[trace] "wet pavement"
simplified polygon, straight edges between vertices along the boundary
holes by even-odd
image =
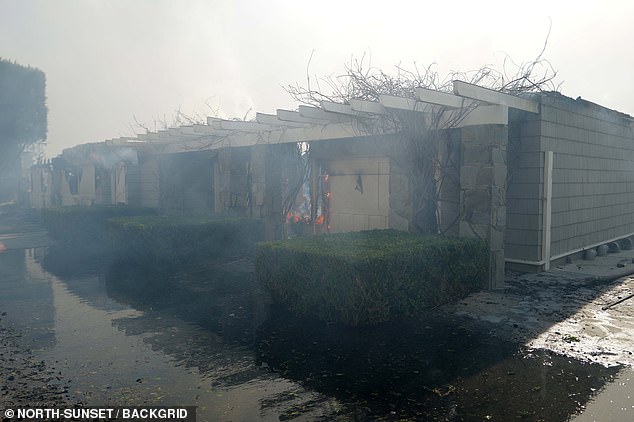
[[[610,366],[634,366],[634,298],[615,304],[634,293],[634,277],[626,276],[614,280],[585,273],[556,269],[548,272],[520,275],[508,280],[505,289],[479,292],[450,307],[452,312],[492,324],[492,333],[504,339],[525,344],[528,348],[549,350],[584,361]]]
[[[584,405],[581,414],[570,416],[574,422],[605,421],[634,421],[634,313],[634,275],[634,250],[624,250],[588,261],[581,260],[558,266],[547,272],[517,275],[509,278],[504,289],[480,292],[471,296],[448,308],[450,312],[476,320],[490,323],[492,327],[491,333],[499,338],[524,344],[530,350],[546,350],[581,361],[609,367],[621,368],[620,373]]]
[[[0,252],[13,249],[20,249],[42,247],[53,245],[54,241],[50,237],[46,231],[39,225],[36,212],[30,212],[25,216],[22,211],[17,209],[13,206],[0,206]]]
[[[0,313],[1,360],[14,359],[11,374],[1,373],[0,408],[44,380],[55,385],[60,398],[71,403],[125,405],[198,405],[198,420],[242,421],[259,420],[414,420],[478,421],[487,420],[631,420],[631,356],[628,352],[632,303],[626,301],[605,311],[599,308],[631,290],[630,279],[611,281],[569,271],[514,277],[505,290],[479,293],[454,306],[436,309],[417,320],[356,329],[296,318],[283,308],[272,306],[255,281],[249,258],[156,274],[150,269],[112,268],[98,259],[85,259],[58,246],[20,248],[31,240],[48,238],[32,221],[12,231],[12,246],[0,254]]]
[[[204,286],[197,287],[201,303],[170,304],[164,299],[147,299],[125,289],[116,290],[101,271],[90,272],[86,268],[74,276],[59,277],[47,271],[40,262],[46,257],[46,249],[4,252],[0,257],[0,309],[7,313],[1,322],[19,334],[20,343],[33,353],[34,358],[45,362],[66,384],[71,402],[106,405],[197,405],[198,420],[277,420],[287,411],[284,405],[263,407],[261,401],[274,401],[279,394],[294,394],[301,400],[318,395],[268,370],[262,370],[256,365],[252,350],[234,339],[239,338],[245,326],[241,320],[247,318],[239,314],[247,304],[225,296],[213,302],[212,295],[204,292]],[[304,412],[313,419],[329,410],[329,397],[319,397],[324,405],[312,412]],[[200,314],[195,308],[208,301],[210,315]],[[6,384],[12,389],[14,383],[27,381],[25,376],[16,376]],[[204,318],[214,319],[215,326],[204,324]],[[213,311],[220,308],[220,315]]]
[[[630,367],[621,372],[618,376],[586,404],[584,412],[570,419],[574,422],[629,421],[634,420],[634,372]]]

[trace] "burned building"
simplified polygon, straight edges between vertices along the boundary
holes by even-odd
[[[433,231],[460,236],[477,236],[490,242],[492,287],[503,281],[505,264],[538,270],[548,269],[552,262],[634,234],[634,217],[629,211],[634,201],[634,123],[632,117],[580,99],[574,100],[557,93],[529,94],[519,97],[456,81],[453,94],[420,88],[416,97],[381,96],[379,101],[351,100],[349,104],[324,102],[318,107],[300,106],[297,111],[278,110],[276,114],[259,114],[250,122],[209,118],[206,125],[193,125],[104,142],[98,146],[77,146],[81,160],[68,150],[62,156],[67,165],[58,167],[56,190],[60,204],[125,203],[158,208],[168,213],[191,214],[218,213],[265,219],[269,238],[288,236],[288,224],[297,232],[319,233],[391,228],[418,232],[423,227],[433,227]],[[385,124],[385,117],[405,112],[410,120],[425,122],[431,115],[448,123],[438,129],[433,165],[418,169],[410,164],[416,156],[409,151],[401,126]],[[108,160],[108,165],[94,161],[94,148],[103,148],[106,156],[116,150],[131,149],[136,153],[134,160]],[[434,189],[420,195],[416,187],[422,177],[433,181]],[[424,144],[429,134],[410,131],[409,136]]]

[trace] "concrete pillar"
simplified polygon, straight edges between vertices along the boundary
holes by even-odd
[[[410,223],[413,219],[412,196],[410,182],[410,177],[406,169],[399,165],[397,160],[391,159],[389,167],[389,204],[388,227],[392,229],[406,231],[410,230]]]
[[[81,179],[80,177],[78,192],[79,197],[80,205],[87,206],[92,205],[96,202],[95,181],[95,165],[86,165],[82,167]]]
[[[266,174],[269,145],[254,145],[250,151],[251,155],[250,160],[250,190],[251,202],[249,205],[249,213],[252,218],[260,218],[265,217],[269,210],[265,210],[265,194],[267,181]]]
[[[219,214],[225,213],[232,207],[231,200],[231,148],[223,148],[218,151],[217,159],[214,168],[214,202],[215,212]]]
[[[141,201],[141,206],[151,208],[158,208],[160,203],[160,173],[158,159],[154,156],[149,157],[144,157],[139,163],[140,167]]]
[[[263,219],[265,227],[265,235],[267,239],[281,239],[283,235],[282,194],[282,171],[288,149],[295,145],[257,145],[251,148],[251,177],[252,217]]]
[[[32,166],[30,170],[31,187],[30,200],[31,207],[38,209],[49,207],[52,205],[52,175],[49,168],[42,166]]]
[[[119,162],[114,166],[113,173],[112,191],[113,190],[112,196],[114,204],[128,204],[128,197],[126,185],[126,166],[125,162]]]
[[[506,198],[507,178],[506,155],[508,140],[508,127],[504,125],[483,125],[462,128],[461,133],[462,149],[460,175],[460,196],[461,214],[459,228],[459,235],[465,237],[476,237],[488,240],[490,250],[489,275],[489,288],[502,287],[504,280],[504,267],[505,263],[504,248],[504,238],[506,223]]]

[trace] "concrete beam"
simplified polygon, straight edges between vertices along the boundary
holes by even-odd
[[[320,105],[322,109],[328,112],[340,114],[357,117],[362,116],[365,114],[358,111],[352,110],[354,109],[350,105],[338,103],[327,101],[322,101]]]
[[[450,122],[455,122],[451,127],[462,127],[482,125],[495,124],[508,125],[508,107],[501,105],[493,105],[485,106],[481,105],[469,112],[464,117],[460,117],[461,110],[448,111],[444,113],[442,125],[446,125]]]
[[[306,106],[300,105],[298,109],[299,114],[304,117],[333,123],[338,122],[351,122],[351,117],[352,116],[329,112],[323,109],[315,107],[310,106]]]
[[[105,145],[126,145],[137,146],[146,144],[148,142],[138,138],[126,137],[118,137],[120,138],[115,138],[104,141]]]
[[[228,120],[221,120],[219,123],[219,128],[221,129],[237,131],[248,132],[252,132],[269,131],[275,128],[272,126],[250,121]]]
[[[153,133],[142,133],[144,134],[139,134],[137,135],[137,139],[144,141],[151,139],[155,134]]]
[[[191,141],[170,145],[168,152],[177,152],[197,150],[211,150],[226,147],[236,147],[266,144],[294,143],[304,141],[308,142],[313,141],[323,141],[372,135],[372,133],[366,133],[363,128],[352,122],[347,123],[335,123],[324,125],[316,125],[300,128],[289,128],[260,132],[252,132],[234,133],[214,142],[205,142]]]
[[[193,136],[197,137],[201,135],[199,134],[194,131],[192,126],[183,126],[181,127],[172,128],[168,129],[168,131],[171,136],[177,136],[175,137],[182,136]]]
[[[305,127],[308,123],[301,123],[281,120],[277,115],[261,113],[257,112],[256,115],[256,119],[258,123],[274,126],[291,127]]]
[[[529,100],[503,93],[490,89],[460,81],[455,80],[453,83],[454,94],[464,97],[489,103],[503,105],[512,108],[534,113],[539,113],[539,103]]]
[[[375,102],[356,99],[350,99],[350,105],[353,111],[365,113],[376,114],[385,114],[385,107],[381,104],[379,102]]]
[[[167,138],[164,136],[160,136],[158,133],[154,132],[148,132],[150,133],[142,134],[138,135],[138,139],[143,141],[152,142],[164,142]]]
[[[429,111],[428,105],[422,102],[415,98],[410,98],[397,96],[387,95],[380,95],[380,102],[385,108],[405,110],[412,111],[420,112],[424,112]]]
[[[221,136],[225,136],[231,133],[233,132],[229,130],[223,130],[219,128],[214,128],[210,126],[206,125],[194,125],[193,128],[195,133],[206,134],[204,135]]]
[[[223,119],[216,117],[212,117],[208,116],[206,119],[207,121],[207,125],[212,126],[212,127],[217,123],[221,121]]]
[[[469,99],[444,92],[423,88],[417,88],[417,95],[419,100],[426,103],[452,108],[460,108],[472,106],[475,102]]]
[[[277,109],[277,117],[281,120],[291,122],[310,124],[325,124],[329,122],[328,118],[313,118],[302,115],[300,112],[280,109]],[[300,108],[305,107],[308,109],[313,109],[317,111],[324,111],[317,108],[310,107],[306,106],[300,106]]]

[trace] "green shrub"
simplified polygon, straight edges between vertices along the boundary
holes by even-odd
[[[85,252],[98,252],[104,250],[105,242],[105,223],[107,219],[119,216],[130,216],[148,214],[155,214],[156,210],[118,205],[116,206],[96,206],[84,207],[80,206],[48,208],[42,210],[42,221],[51,236],[63,244],[65,248],[76,249]]]
[[[255,243],[264,239],[264,227],[261,220],[241,218],[215,217],[208,218],[188,217],[141,216],[108,219],[107,226],[108,245],[116,261],[140,264],[159,264],[176,265],[223,257],[253,255]]]
[[[284,304],[296,313],[315,316],[320,319],[354,325],[362,325],[415,316],[425,309],[456,299],[486,286],[488,270],[488,248],[485,241],[474,239],[418,235],[390,230],[377,230],[363,232],[327,235],[261,243],[256,248],[256,275],[259,281],[271,294],[274,301]]]

